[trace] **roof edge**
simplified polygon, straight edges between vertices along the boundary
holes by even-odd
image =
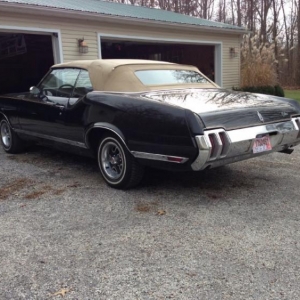
[[[90,20],[94,20],[99,21],[100,16],[104,21],[116,23],[126,24],[131,23],[155,27],[165,27],[188,28],[192,30],[203,30],[217,33],[218,32],[242,35],[248,33],[249,31],[243,28],[239,29],[232,29],[201,25],[195,25],[183,23],[175,23],[159,21],[147,19],[142,19],[130,17],[126,17],[122,16],[80,11],[65,9],[56,8],[26,4],[0,2],[0,10],[9,12],[25,14],[33,14],[44,15],[53,17],[53,13],[55,12],[57,17],[61,17],[78,18],[86,20],[86,17],[89,16]],[[17,9],[22,11],[16,11]]]

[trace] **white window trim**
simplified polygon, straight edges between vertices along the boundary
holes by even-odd
[[[61,32],[59,29],[45,28],[28,27],[0,25],[0,31],[5,32],[14,32],[32,34],[40,34],[42,33],[47,34],[52,36],[52,42],[54,61],[55,64],[59,63],[63,63],[63,54],[62,43]],[[57,38],[53,35],[53,34],[57,34]]]
[[[101,47],[101,37],[106,38],[114,38],[122,40],[141,41],[145,41],[173,43],[195,44],[198,45],[208,45],[215,46],[214,65],[215,63],[215,81],[218,85],[222,87],[223,83],[223,68],[222,70],[223,63],[223,59],[222,55],[223,51],[223,45],[222,41],[209,41],[199,40],[199,41],[183,39],[156,38],[140,36],[124,35],[118,35],[103,33],[98,32],[97,36],[98,40],[98,56],[100,60],[102,58]]]

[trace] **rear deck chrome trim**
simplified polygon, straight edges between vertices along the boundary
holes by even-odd
[[[281,151],[296,145],[300,144],[300,117],[295,117],[288,121],[281,122],[270,124],[266,124],[258,126],[227,131],[220,129],[208,130],[204,132],[204,135],[195,137],[199,152],[198,156],[191,166],[194,171],[202,170],[208,167],[215,167],[250,158],[269,153],[271,151],[254,154],[252,150],[255,138],[268,134],[270,138],[272,146],[272,152]]]

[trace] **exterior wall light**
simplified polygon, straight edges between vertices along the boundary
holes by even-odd
[[[78,45],[79,53],[88,53],[89,49],[89,48],[85,40],[84,39],[83,37],[82,39],[78,39]]]

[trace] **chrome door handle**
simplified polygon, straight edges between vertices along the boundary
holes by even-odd
[[[61,110],[62,110],[66,107],[64,105],[56,104],[53,105]]]

